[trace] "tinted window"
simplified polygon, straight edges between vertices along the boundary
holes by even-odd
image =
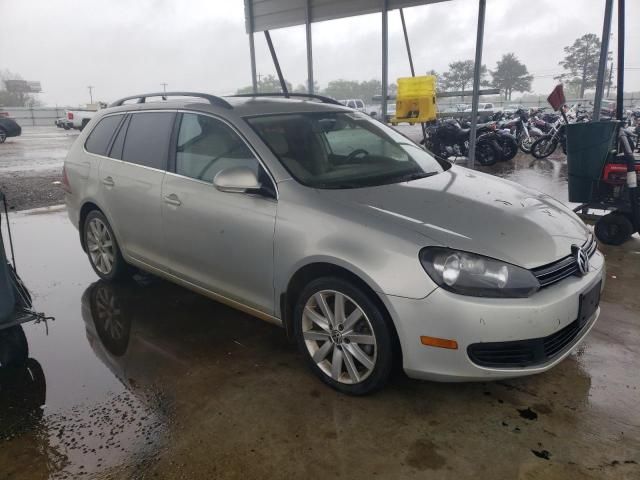
[[[251,168],[259,176],[261,172],[258,161],[242,139],[228,126],[220,121],[208,116],[193,114],[184,114],[181,123],[177,142],[176,163],[176,173],[192,178],[211,182],[217,173],[223,169],[242,166]]]
[[[113,142],[109,156],[109,157],[117,159],[122,159],[122,153],[124,145],[124,141],[126,136],[128,122],[130,118],[129,116],[122,124]]]
[[[132,114],[126,134],[122,157],[124,161],[159,169],[166,169],[168,149],[175,114],[168,112],[145,112]]]
[[[105,156],[112,137],[123,116],[121,115],[113,115],[105,117],[101,120],[92,131],[86,141],[85,145],[86,151],[96,154]]]

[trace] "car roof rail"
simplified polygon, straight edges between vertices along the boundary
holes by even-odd
[[[256,93],[240,94],[232,95],[232,97],[283,97],[287,98],[291,97],[300,98],[307,98],[319,100],[323,103],[332,104],[336,105],[345,106],[333,98],[320,95],[303,93],[287,93],[287,94],[280,92],[268,92],[266,93]]]
[[[233,109],[232,105],[222,98],[220,97],[204,93],[192,92],[160,92],[156,93],[151,93],[135,95],[122,98],[110,104],[109,107],[121,106],[125,101],[130,100],[137,99],[137,103],[146,103],[146,99],[150,97],[160,97],[164,100],[171,96],[183,96],[200,98],[210,101],[208,102],[212,105],[218,106],[229,109]]]

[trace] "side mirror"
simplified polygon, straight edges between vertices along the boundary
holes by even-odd
[[[216,174],[213,180],[214,185],[220,192],[239,193],[245,193],[259,190],[261,186],[256,174],[253,170],[247,167],[233,167],[222,170]]]

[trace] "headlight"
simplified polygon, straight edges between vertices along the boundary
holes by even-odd
[[[523,298],[528,297],[537,291],[540,286],[538,281],[530,271],[523,268],[484,256],[440,247],[426,247],[420,253],[420,260],[427,273],[440,287],[455,293],[471,296],[482,297]]]

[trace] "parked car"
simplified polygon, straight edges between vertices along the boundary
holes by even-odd
[[[309,367],[321,380],[341,392],[364,395],[384,386],[397,361],[410,377],[446,381],[492,380],[544,372],[565,359],[587,335],[599,315],[599,299],[603,284],[604,260],[588,228],[568,207],[546,195],[502,179],[454,165],[433,155],[391,128],[331,100],[221,97],[181,93],[182,99],[153,104],[140,95],[141,103],[125,104],[121,101],[97,113],[69,150],[62,174],[69,217],[80,233],[80,243],[98,277],[109,282],[127,276],[135,266],[281,326],[297,342]]]
[[[0,144],[4,143],[8,137],[13,137],[20,136],[22,131],[20,125],[12,119],[7,116],[0,115]]]
[[[494,113],[496,110],[493,103],[479,103],[478,106],[478,112],[481,113],[487,113],[489,112]],[[464,112],[472,112],[472,107],[473,106],[469,105],[465,108]]]
[[[616,102],[611,100],[602,99],[601,104],[600,113],[601,117],[611,118],[615,118],[616,114]]]
[[[344,100],[339,100],[340,103],[348,107],[359,111],[364,112],[366,111],[366,107],[364,101],[361,99],[348,99]]]
[[[65,116],[68,122],[67,125],[71,128],[82,131],[89,122],[99,110],[106,107],[106,104],[99,102],[94,104],[89,104],[83,109],[67,110]]]
[[[72,122],[68,120],[67,119],[66,117],[63,117],[56,119],[54,123],[59,128],[63,128],[66,130],[68,130],[72,128]]]
[[[519,104],[512,104],[508,105],[502,110],[505,115],[512,115],[516,113],[516,112],[520,110],[525,111],[527,110],[523,105]]]

